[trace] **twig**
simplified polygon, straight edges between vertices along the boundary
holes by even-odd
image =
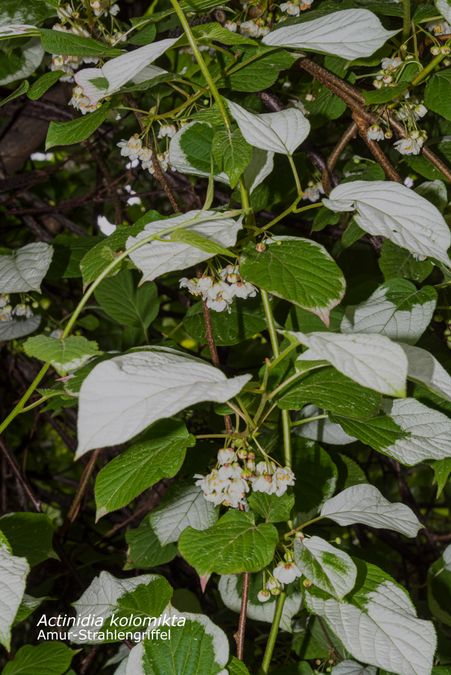
[[[335,166],[344,150],[349,143],[355,136],[357,132],[357,125],[355,121],[353,121],[348,128],[347,128],[330,154],[327,160],[326,170],[322,174],[322,183],[325,193],[329,194],[332,186],[331,183],[333,179],[333,171]]]
[[[367,130],[368,126],[365,120],[355,111],[352,116],[358,128],[359,134],[369,149],[373,156],[384,171],[385,175],[391,180],[397,182],[402,183],[402,179],[393,166],[377,142],[368,138]]]
[[[302,58],[298,63],[299,67],[306,71],[323,84],[344,101],[353,112],[357,112],[368,124],[378,123],[378,117],[364,108],[365,104],[365,99],[359,90],[331,73],[326,69],[307,58]],[[444,163],[430,148],[422,147],[421,154],[442,173],[451,182],[451,170]],[[406,137],[406,132],[403,126],[398,122],[394,118],[388,111],[385,111],[386,117],[390,125],[401,139]]]
[[[242,592],[240,612],[237,632],[234,635],[237,647],[237,657],[239,660],[243,660],[244,654],[245,632],[246,628],[247,610],[250,578],[250,572],[244,572],[242,576]]]
[[[76,519],[78,515],[82,501],[88,487],[98,457],[101,449],[96,449],[92,454],[84,468],[80,479],[78,487],[64,523],[59,534],[64,535],[69,527]]]
[[[37,512],[41,512],[41,502],[33,493],[25,478],[22,474],[18,465],[15,459],[4,441],[0,438],[0,447],[6,460],[18,482]]]

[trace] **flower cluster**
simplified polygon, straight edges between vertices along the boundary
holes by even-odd
[[[288,487],[294,485],[295,476],[289,467],[277,467],[274,462],[268,460],[255,464],[255,454],[246,450],[235,451],[232,447],[222,449],[218,453],[216,466],[206,477],[197,473],[194,477],[198,480],[194,483],[201,488],[206,500],[212,502],[217,506],[221,505],[233,508],[247,507],[246,496],[251,490],[281,496],[285,493]]]
[[[226,310],[230,311],[230,307],[235,297],[243,299],[250,297],[255,297],[257,293],[256,287],[241,278],[238,265],[229,265],[220,271],[218,280],[210,276],[205,276],[189,279],[184,277],[180,281],[180,288],[187,288],[192,295],[202,297],[208,307],[218,312]]]
[[[287,2],[281,3],[280,7],[281,11],[291,16],[298,16],[302,12],[309,9],[313,3],[313,0],[288,0]]]
[[[127,140],[123,139],[117,144],[121,149],[121,155],[130,159],[126,168],[134,168],[140,165],[143,169],[148,170],[153,176],[155,172],[153,157],[153,151],[148,147],[144,146],[141,139],[138,134],[135,134]],[[164,172],[168,170],[169,166],[169,153],[166,151],[161,153],[157,153],[156,157],[161,168]]]
[[[418,155],[421,151],[422,146],[427,138],[427,135],[425,131],[418,130],[414,129],[404,138],[400,139],[394,143],[394,147],[400,154],[405,155]]]
[[[289,558],[289,553],[285,560],[281,562],[275,567],[261,590],[257,593],[258,600],[263,603],[269,600],[273,596],[279,595],[283,589],[284,586],[293,582],[301,576],[301,572],[295,563]]]
[[[244,21],[244,22],[227,21],[224,23],[224,27],[231,32],[237,32],[247,37],[256,38],[263,37],[269,33],[270,29],[269,27],[262,18],[257,18]]]
[[[93,103],[89,97],[85,95],[84,90],[79,86],[75,86],[72,91],[72,96],[70,100],[69,99],[69,104],[79,111],[84,115],[93,111],[100,107],[101,103],[99,102]]]
[[[399,57],[395,57],[391,58],[384,58],[381,62],[381,68],[373,82],[373,86],[378,89],[397,85],[396,84],[396,76],[399,70],[404,64],[403,60]]]
[[[324,189],[322,185],[321,181],[316,182],[312,181],[309,181],[308,186],[304,191],[302,197],[303,200],[307,200],[311,202],[315,202],[319,200],[322,194],[324,194]]]
[[[33,316],[33,312],[30,306],[23,303],[19,303],[13,307],[10,303],[10,296],[7,294],[0,294],[0,322],[10,321],[18,318],[21,319],[28,319]]]
[[[95,16],[99,18],[106,15],[115,16],[119,13],[119,5],[112,0],[90,0],[90,6]]]

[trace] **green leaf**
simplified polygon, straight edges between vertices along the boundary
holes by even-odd
[[[391,87],[387,87],[373,91],[362,91],[367,105],[379,104],[394,101],[403,95],[408,88],[409,84],[408,82],[404,82]]]
[[[34,82],[29,89],[27,93],[28,98],[32,100],[37,100],[43,96],[64,74],[64,71],[56,70],[45,73]]]
[[[256,572],[268,565],[272,561],[278,538],[277,530],[272,524],[255,525],[253,514],[237,511],[229,511],[212,527],[202,532],[189,528],[184,531],[179,541],[179,549],[181,554],[189,564],[193,566],[200,576],[214,572],[221,574],[235,574],[247,571]]]
[[[297,566],[304,576],[319,588],[340,599],[349,593],[355,585],[357,576],[357,568],[349,555],[317,536],[313,536],[302,540],[295,540],[294,547],[294,558]]]
[[[46,150],[56,146],[65,145],[71,145],[82,142],[88,138],[99,128],[106,118],[109,110],[108,104],[105,104],[95,111],[67,122],[50,122],[46,140]]]
[[[0,108],[12,101],[21,96],[29,90],[29,84],[27,80],[21,82],[17,88],[9,95],[0,101]]]
[[[145,518],[136,529],[128,530],[126,534],[126,541],[128,545],[127,558],[124,570],[139,569],[146,569],[155,567],[169,562],[177,555],[177,548],[175,544],[171,543],[164,546],[161,545],[148,519],[149,518]]]
[[[229,4],[229,0],[225,0],[224,2],[218,2],[218,0],[182,0],[180,4],[184,12],[193,13],[204,13],[209,11],[213,9],[219,5],[222,6]]]
[[[252,152],[252,148],[244,139],[240,130],[236,129],[232,132],[225,130],[220,130],[214,135],[212,146],[213,156],[218,167],[227,174],[232,188],[236,187],[241,176],[251,160]]]
[[[29,338],[24,344],[24,351],[29,356],[51,364],[60,375],[64,375],[73,370],[77,369],[86,363],[91,357],[99,354],[98,346],[96,342],[88,340],[82,336],[70,336],[64,339],[54,338],[43,335],[40,335]]]
[[[265,250],[261,252],[256,251],[255,244],[250,244],[245,247],[240,263],[240,271],[244,279],[277,296],[290,301],[320,317],[324,323],[328,324],[330,310],[340,303],[345,291],[345,281],[341,271],[332,258],[323,247],[315,242],[301,238],[289,237],[277,237],[267,242]]]
[[[2,0],[0,8],[0,26],[5,26],[13,24],[32,24],[36,25],[43,22],[48,18],[57,14],[55,8],[51,6],[51,2],[47,2],[44,0],[29,0],[25,3],[21,3],[16,0]]]
[[[212,173],[215,174],[219,172],[217,167],[213,166],[211,161],[212,145],[214,135],[214,131],[210,124],[199,122],[194,122],[180,137],[180,147],[186,157],[186,160],[195,168],[208,174]]]
[[[254,492],[248,498],[249,507],[252,511],[263,517],[266,522],[272,523],[288,521],[295,502],[295,497],[291,494],[285,494],[279,497],[278,495]]]
[[[7,538],[15,556],[26,557],[31,567],[49,558],[58,558],[53,549],[53,543],[54,527],[49,519],[46,515],[38,513],[32,513],[19,512],[15,513],[8,513],[0,518],[0,529]]]
[[[210,312],[213,336],[217,346],[227,346],[236,344],[248,339],[265,329],[266,325],[262,309],[260,298],[251,299],[235,299],[229,313],[221,312]],[[206,342],[202,303],[196,303],[188,309],[184,319],[184,325],[188,333],[200,343]]]
[[[230,251],[213,240],[208,238],[196,231],[187,229],[181,229],[173,232],[171,235],[171,241],[182,242],[213,255],[221,255],[229,257],[236,257]]]
[[[258,55],[258,50],[246,50],[242,64],[233,68],[231,73],[224,77],[225,85],[234,91],[247,93],[261,91],[273,85],[276,81],[281,71],[289,69],[293,64],[297,57],[284,50],[262,52],[262,57],[251,61],[248,65],[244,65],[245,61]]]
[[[231,661],[229,662],[228,667],[229,675],[250,675],[249,671],[243,662],[239,660],[235,657],[232,657]]]
[[[81,36],[68,32],[49,29],[40,29],[41,42],[44,50],[53,54],[68,55],[87,57],[91,56],[96,57],[116,56],[122,54],[122,50],[109,46],[91,38]]]
[[[171,586],[165,578],[160,576],[155,575],[152,579],[150,583],[143,583],[118,598],[114,616],[119,618],[124,617],[132,617],[149,618],[158,617],[165,609],[171,599],[173,590]],[[108,629],[108,619],[103,629]]]
[[[447,120],[451,120],[451,101],[449,97],[449,92],[451,85],[451,68],[440,70],[433,75],[426,86],[424,96],[424,102],[428,109],[439,114]]]
[[[97,519],[130,503],[137,496],[163,478],[172,477],[177,473],[183,463],[187,447],[192,444],[193,439],[182,422],[163,420],[154,424],[143,440],[133,445],[115,458],[100,470],[96,477],[95,490],[95,496],[97,511]]]
[[[13,660],[8,662],[2,671],[2,675],[62,675],[66,673],[76,652],[61,642],[44,642],[35,646],[29,645],[25,645],[18,650]]]
[[[331,367],[326,367],[314,372],[310,373],[287,390],[278,401],[279,407],[283,409],[300,410],[305,404],[312,403],[319,407],[334,413],[344,415],[348,417],[365,418],[371,417],[376,414],[382,398],[378,393],[357,384]]]
[[[437,485],[437,498],[439,498],[448,482],[451,472],[451,457],[442,460],[431,463],[434,473],[434,480]]]
[[[338,475],[337,468],[328,453],[319,445],[311,441],[296,437],[293,440],[293,470],[296,476],[294,490],[296,501],[296,510],[304,514],[308,517],[312,514],[317,512],[323,502],[334,494]]]
[[[186,528],[197,531],[205,530],[214,524],[217,520],[217,512],[213,504],[205,499],[201,490],[194,485],[179,482],[172,485],[165,495],[159,506],[150,513],[149,520],[159,540],[162,545],[178,541],[180,536]]]
[[[136,675],[181,675],[220,675],[228,672],[224,668],[229,659],[229,647],[226,635],[207,616],[200,614],[183,614],[176,612],[176,616],[186,616],[186,622],[184,626],[177,626],[171,629],[170,639],[146,640],[135,648],[141,656]],[[130,659],[134,656],[132,651]],[[133,663],[138,663],[136,658]]]
[[[447,626],[451,626],[451,571],[444,568],[444,563],[443,558],[439,558],[429,569],[427,577],[427,592],[429,609],[434,617],[438,619]]]
[[[148,328],[158,314],[159,308],[158,292],[155,283],[147,282],[138,288],[132,270],[123,269],[114,276],[103,280],[96,290],[94,295],[102,310],[111,318],[122,325],[141,328],[145,336]]]
[[[192,31],[198,42],[210,42],[215,41],[225,45],[256,45],[255,41],[238,33],[233,33],[223,26],[216,22],[212,22],[192,27]]]
[[[383,243],[379,260],[379,266],[386,280],[398,277],[409,279],[417,282],[421,282],[429,276],[434,268],[434,264],[430,260],[419,261],[414,258],[411,253],[405,249],[399,247],[386,239]]]

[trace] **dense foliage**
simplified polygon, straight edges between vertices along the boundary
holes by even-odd
[[[203,0],[1,0],[0,7],[0,185],[2,246],[0,252],[0,338],[2,349],[0,529],[0,641],[4,674],[218,675],[332,673],[336,675],[444,675],[451,672],[451,541],[450,533],[451,379],[447,371],[451,338],[448,187],[451,150],[451,3],[447,0],[290,0],[282,3]]]

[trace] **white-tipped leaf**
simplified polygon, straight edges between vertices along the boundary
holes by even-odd
[[[237,123],[244,138],[252,146],[268,151],[287,155],[291,155],[296,149],[308,136],[310,129],[310,124],[301,111],[292,108],[272,113],[254,114],[234,102],[228,101],[229,110]]]
[[[178,38],[161,40],[139,48],[107,61],[101,68],[88,68],[78,71],[75,75],[75,81],[82,88],[84,93],[90,100],[94,104],[117,91],[128,82],[139,77],[142,71],[146,68],[145,79],[150,79],[166,72],[159,68],[148,69],[151,64],[176,42]]]
[[[406,592],[391,581],[385,581],[369,592],[359,592],[358,603],[342,602],[335,599],[308,592],[306,596],[306,602],[310,611],[322,617],[331,631],[339,638],[345,648],[354,658],[399,675],[427,675],[431,673],[436,645],[435,631],[432,623],[417,618],[416,611]]]
[[[155,421],[162,418],[168,418],[187,407],[202,401],[224,402],[236,395],[251,376],[245,375],[229,379],[218,369],[202,361],[171,349],[156,347],[123,355],[98,363],[84,381],[80,390],[77,458],[93,448],[115,445],[131,439]]]
[[[451,23],[451,2],[448,0],[435,0],[435,5],[437,9],[440,13],[445,19],[448,23]]]
[[[47,272],[51,262],[53,254],[53,248],[48,244],[41,242],[26,245],[6,255],[0,255],[0,293],[18,293],[32,291],[40,291],[40,285]]]
[[[349,659],[342,661],[332,668],[331,675],[377,675],[377,669],[373,666],[365,666],[352,660]]]
[[[346,595],[354,588],[357,576],[357,568],[349,555],[329,543],[320,537],[314,536],[300,540],[295,540],[294,549],[295,562],[302,574],[317,587],[340,599]]]
[[[190,675],[197,673],[201,675],[228,675],[229,671],[225,667],[229,660],[229,644],[225,633],[205,615],[178,611],[169,607],[165,615],[173,618],[173,623],[171,627],[171,639],[166,640],[162,639],[146,640],[133,647],[127,659],[124,675]]]
[[[323,360],[329,362],[339,371],[361,385],[390,396],[405,396],[407,369],[407,358],[401,347],[384,336],[379,335],[355,334],[343,334],[320,332],[305,334],[297,332],[290,333],[302,344],[310,348],[298,358],[302,361],[310,361]]]
[[[437,294],[433,287],[425,287],[418,290],[413,284],[405,279],[396,278],[388,281],[379,287],[367,300],[356,306],[347,308],[346,313],[341,323],[341,332],[346,333],[374,333],[384,335],[394,340],[415,343],[422,335],[431,321],[436,306]]]
[[[423,526],[410,508],[403,504],[389,502],[380,492],[377,488],[369,484],[361,484],[349,487],[325,502],[321,510],[321,516],[329,518],[343,526],[360,523],[376,528],[389,529],[401,533],[408,537],[415,537]]]
[[[155,240],[143,245],[130,254],[130,258],[143,274],[142,282],[152,280],[165,273],[177,270],[182,270],[204,261],[215,255],[215,250],[210,252],[181,241],[170,241],[172,234],[162,235],[162,240]],[[217,212],[195,210],[169,219],[155,221],[147,224],[142,232],[135,237],[129,237],[126,243],[128,249],[150,235],[156,235],[160,232],[172,227],[182,229],[183,223],[193,223],[184,228],[200,235],[212,242],[226,248],[235,245],[238,231],[242,228],[241,219],[236,221],[231,218],[221,218]]]
[[[332,13],[320,18],[277,28],[264,37],[262,41],[266,45],[321,52],[335,55],[348,60],[370,56],[398,31],[389,31],[384,28],[376,15],[366,9],[349,9]]]
[[[435,258],[449,266],[450,262],[447,251],[451,244],[451,236],[448,226],[439,210],[430,202],[415,192],[397,182],[387,181],[352,181],[337,186],[332,190],[328,199],[322,199],[326,207],[334,211],[355,211],[355,219],[358,225],[369,234],[385,237],[399,246],[408,250],[416,256]]]
[[[24,594],[26,583],[26,579],[30,568],[26,558],[15,556],[11,553],[8,547],[2,540],[0,547],[0,642],[9,652],[11,644],[11,629]]]
[[[387,403],[387,413],[402,432],[395,441],[381,448],[382,451],[405,465],[410,466],[426,460],[440,460],[451,456],[451,419],[443,413],[428,407],[412,397]]]
[[[449,374],[431,353],[421,348],[409,345],[403,344],[401,346],[407,356],[408,362],[408,378],[416,382],[423,384],[440,396],[451,402],[451,378]]]

